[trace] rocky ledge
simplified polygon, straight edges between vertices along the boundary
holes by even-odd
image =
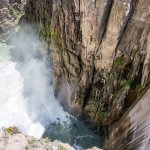
[[[64,143],[63,143],[59,141],[55,141],[53,142],[46,138],[37,139],[33,137],[27,136],[18,131],[18,129],[14,127],[9,127],[11,128],[0,129],[0,150],[73,150],[75,149],[68,144]],[[94,147],[92,148],[86,150],[101,150],[101,149]]]

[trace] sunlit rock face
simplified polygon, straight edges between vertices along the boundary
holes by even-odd
[[[9,26],[7,23],[8,27],[4,26],[7,24],[5,24],[7,20],[10,18],[10,14],[8,8],[9,2],[5,0],[1,0],[0,3],[0,34],[2,34],[8,30],[7,28],[9,28]],[[5,23],[3,23],[4,21]]]
[[[138,98],[138,94],[144,91],[149,83],[149,61],[150,57],[149,53],[150,49],[150,34],[149,30],[150,26],[150,1],[146,0],[121,0],[123,1],[115,0],[35,0],[34,2],[31,0],[27,0],[26,11],[26,18],[27,22],[38,23],[40,35],[44,37],[48,41],[52,59],[54,66],[54,70],[56,77],[56,91],[62,91],[58,96],[62,100],[66,100],[64,106],[79,115],[83,114],[90,123],[91,121],[98,132],[101,128],[101,125],[108,126],[118,120],[125,110],[127,108]],[[63,92],[69,94],[62,94]]]
[[[22,10],[23,12],[23,6],[25,2],[26,1],[12,0],[1,0],[0,3],[0,41],[4,40],[4,38],[6,38],[14,27],[17,25],[20,18],[23,13]]]
[[[72,150],[76,150],[68,144],[67,143],[63,143],[59,141],[50,141],[50,139],[46,138],[37,139],[33,137],[29,136],[27,136],[18,131],[19,130],[15,127],[11,127],[4,129],[0,129],[0,141],[1,139],[0,146],[1,150],[7,149],[8,150],[37,150],[35,149],[42,150]],[[95,147],[87,149],[88,150],[103,150],[101,149]]]

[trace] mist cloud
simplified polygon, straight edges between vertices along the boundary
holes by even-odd
[[[53,81],[53,73],[49,59],[48,54],[45,48],[45,43],[39,39],[32,27],[26,26],[15,36],[11,36],[11,45],[14,45],[14,47],[11,51],[11,60],[7,64],[9,68],[9,73],[7,69],[6,70],[8,77],[12,76],[16,82],[12,81],[9,83],[14,85],[10,88],[17,88],[11,92],[13,92],[14,97],[9,96],[9,92],[7,98],[7,103],[0,105],[0,109],[4,109],[6,117],[12,114],[8,121],[5,120],[6,123],[0,123],[0,126],[11,125],[17,126],[20,129],[27,134],[39,137],[43,134],[45,128],[49,123],[58,122],[62,123],[68,121],[67,117],[68,113],[64,112],[58,101],[56,99],[54,95],[53,84],[52,79]],[[6,90],[9,87],[5,86]],[[5,74],[2,71],[1,74]],[[0,120],[3,118],[0,116]],[[36,132],[39,131],[39,133]]]

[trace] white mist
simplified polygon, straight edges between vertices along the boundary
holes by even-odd
[[[13,38],[11,43],[16,47],[12,50],[6,50],[5,46],[1,44],[0,47],[0,127],[4,127],[15,126],[19,128],[23,133],[40,138],[43,134],[47,125],[50,123],[59,122],[63,124],[63,122],[67,122],[69,121],[67,117],[68,113],[64,112],[58,101],[54,98],[54,92],[52,82],[53,75],[47,58],[48,58],[47,54],[42,43],[33,32],[32,28],[27,27],[23,31],[19,32],[19,34]]]

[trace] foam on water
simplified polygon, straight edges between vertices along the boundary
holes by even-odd
[[[4,127],[15,126],[19,128],[23,133],[34,136],[40,138],[43,134],[47,125],[51,122],[59,122],[63,124],[63,122],[69,122],[68,117],[68,113],[64,112],[58,101],[55,99],[54,94],[52,82],[52,71],[50,70],[50,66],[47,60],[47,55],[44,50],[43,45],[35,35],[32,31],[32,29],[28,29],[19,33],[17,37],[13,37],[12,44],[16,47],[12,50],[5,44],[0,44],[0,127]]]

